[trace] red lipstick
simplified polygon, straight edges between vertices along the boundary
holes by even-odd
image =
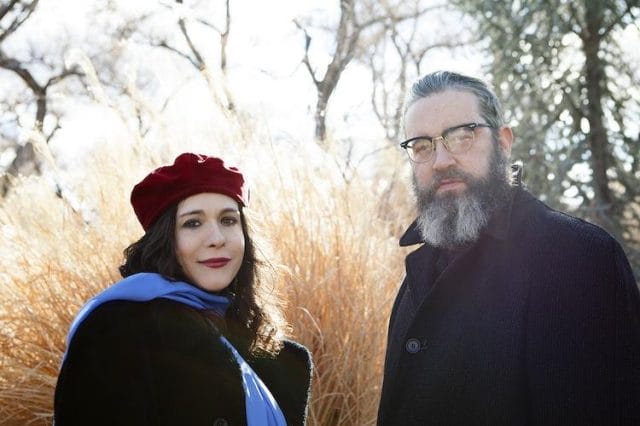
[[[231,259],[230,258],[222,257],[218,257],[216,258],[212,258],[201,261],[197,261],[200,263],[208,267],[213,268],[221,268],[225,266]]]

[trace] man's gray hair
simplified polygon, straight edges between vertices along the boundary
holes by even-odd
[[[413,84],[405,104],[405,115],[408,108],[418,100],[446,90],[458,90],[472,93],[477,99],[481,114],[486,123],[497,129],[504,124],[504,119],[503,110],[500,102],[495,94],[486,83],[479,79],[448,71],[438,71],[426,75]]]

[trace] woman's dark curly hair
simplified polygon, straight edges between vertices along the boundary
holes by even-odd
[[[245,242],[245,248],[243,261],[236,277],[230,286],[220,293],[231,296],[231,302],[226,312],[225,318],[227,326],[241,328],[240,332],[248,337],[247,348],[253,354],[275,355],[282,346],[282,337],[286,330],[286,324],[283,317],[277,292],[272,281],[267,279],[263,270],[268,264],[256,256],[256,246],[250,234],[245,214],[241,207],[240,212],[241,224]],[[177,205],[173,205],[162,214],[140,239],[129,246],[123,252],[125,260],[119,268],[121,275],[125,277],[142,272],[151,272],[158,273],[171,280],[189,282],[194,285],[184,274],[176,256],[176,246],[175,233]]]

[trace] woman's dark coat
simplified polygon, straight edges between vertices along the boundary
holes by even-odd
[[[439,276],[436,272],[441,252],[425,244],[406,257],[406,279],[398,292],[391,316],[378,425],[388,426],[439,425],[640,425],[640,295],[628,262],[619,244],[600,228],[549,208],[518,187],[509,207],[495,216],[477,243],[455,255]],[[401,240],[402,246],[422,242],[414,223]]]
[[[55,396],[55,426],[82,425],[246,425],[245,400],[239,364],[229,350],[219,339],[219,328],[203,314],[178,302],[164,299],[156,299],[149,302],[116,301],[105,303],[90,314],[77,331],[68,350],[67,357],[59,375]],[[311,361],[308,350],[289,340],[276,358],[255,358],[247,355],[242,341],[225,333],[269,389],[285,415],[288,425],[301,425],[305,423],[311,376]]]

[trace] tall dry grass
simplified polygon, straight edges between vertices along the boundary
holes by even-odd
[[[405,201],[381,199],[379,192],[384,192],[385,186],[375,189],[372,180],[355,179],[346,183],[339,174],[325,163],[309,167],[300,164],[292,166],[284,156],[275,155],[273,169],[278,170],[275,177],[267,180],[273,191],[256,191],[266,196],[259,202],[258,211],[271,213],[266,219],[277,252],[284,264],[292,270],[285,287],[291,307],[288,314],[294,328],[295,337],[305,343],[313,353],[316,368],[309,422],[318,425],[361,425],[374,424],[378,403],[389,311],[403,268],[403,254],[397,244],[396,221],[403,221],[410,213]],[[393,221],[382,219],[377,209],[388,202],[394,206]],[[403,182],[392,181],[398,190],[390,193],[399,198],[407,197]]]
[[[328,155],[309,146],[281,146],[248,140],[242,149],[235,141],[232,152],[226,140],[198,145],[185,140],[152,149],[127,149],[124,156],[121,147],[96,149],[84,162],[87,169],[70,172],[54,171],[50,177],[74,183],[58,197],[49,176],[16,180],[12,194],[0,204],[0,230],[3,240],[0,256],[0,424],[51,424],[53,391],[68,327],[73,317],[85,300],[119,278],[117,270],[123,248],[142,234],[127,200],[131,186],[155,165],[168,162],[180,151],[190,150],[228,157],[249,175],[252,191],[251,211],[261,219],[263,235],[270,241],[275,259],[289,268],[281,287],[287,299],[287,316],[292,324],[293,336],[312,350],[315,366],[309,419],[311,425],[374,425],[379,395],[388,316],[395,292],[403,273],[403,253],[397,245],[400,230],[411,221],[411,206],[405,180],[396,176],[401,163],[393,155],[346,182]]]

